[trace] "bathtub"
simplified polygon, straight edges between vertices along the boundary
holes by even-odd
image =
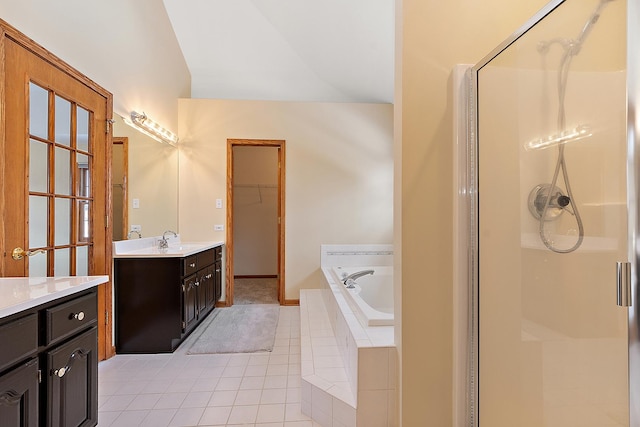
[[[337,266],[332,268],[333,281],[338,284],[346,299],[361,323],[364,327],[377,326],[386,326],[394,324],[393,272],[393,268],[389,266],[361,266],[353,267]],[[364,270],[374,270],[374,274],[361,276],[355,280],[355,288],[349,289],[343,284],[342,279],[350,274]]]

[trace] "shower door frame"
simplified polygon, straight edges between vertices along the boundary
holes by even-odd
[[[466,190],[468,196],[470,244],[468,265],[469,279],[468,371],[467,391],[468,401],[466,418],[468,427],[487,427],[479,425],[478,413],[479,391],[479,338],[478,334],[479,316],[479,270],[478,208],[478,75],[479,71],[567,0],[552,0],[507,39],[472,68],[469,76],[470,104],[468,108],[468,124],[467,149],[468,163]],[[640,245],[636,245],[640,228],[639,206],[640,198],[640,111],[636,108],[640,108],[640,2],[633,0],[626,0],[627,38],[627,162],[627,184],[628,242],[628,260],[631,264],[632,272],[632,303],[628,310],[629,331],[628,347],[640,346],[640,315],[638,258],[640,257]],[[640,386],[634,389],[629,378],[629,427],[640,427]],[[629,352],[629,376],[632,369],[640,370],[640,354]],[[634,322],[638,327],[631,327]]]

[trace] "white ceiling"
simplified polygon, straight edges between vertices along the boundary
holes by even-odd
[[[192,98],[340,102],[393,102],[394,44],[394,0],[163,0],[165,7],[192,76]]]

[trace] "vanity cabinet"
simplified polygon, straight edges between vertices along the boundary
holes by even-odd
[[[127,257],[114,259],[115,313],[116,353],[160,353],[173,352],[193,330],[214,308],[220,296],[221,280],[222,246],[217,246],[188,256],[178,257],[163,256],[153,257]],[[215,273],[217,268],[220,274]]]
[[[25,310],[0,320],[0,340],[3,344],[0,350],[0,426],[43,427],[88,427],[97,425],[98,404],[97,387],[98,383],[97,326],[97,293],[93,290],[54,300],[48,303]]]
[[[0,418],[3,426],[14,427],[38,427],[38,392],[39,386],[38,377],[39,367],[37,358],[33,358],[19,365],[0,377]]]

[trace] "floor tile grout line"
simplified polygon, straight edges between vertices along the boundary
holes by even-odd
[[[224,377],[222,375],[210,381],[218,381],[224,378],[239,378],[240,383],[245,378],[252,378],[247,375],[249,366],[259,366],[259,362],[266,370],[270,366],[287,365],[286,369],[278,368],[273,368],[273,384],[263,384],[262,388],[255,389],[260,396],[256,403],[244,405],[238,400],[238,393],[242,391],[239,386],[234,391],[233,401],[229,407],[230,409],[246,406],[255,406],[256,411],[269,409],[276,410],[285,410],[285,419],[276,423],[288,424],[286,416],[294,405],[298,412],[297,417],[310,425],[317,426],[308,417],[301,415],[300,353],[299,348],[300,339],[299,312],[297,307],[294,313],[289,307],[286,311],[281,308],[280,314],[279,329],[287,335],[288,342],[287,351],[282,354],[246,355],[229,355],[225,358],[216,358],[216,368],[223,370],[229,367],[242,367],[242,377]],[[123,366],[136,367],[142,371],[145,366],[149,373],[154,369],[162,369],[168,367],[172,367],[177,369],[189,367],[196,373],[198,368],[204,368],[206,359],[201,359],[192,363],[196,359],[187,359],[194,355],[175,354],[158,362],[153,355],[147,357],[123,357]],[[160,411],[175,412],[171,422],[177,423],[178,417],[187,414],[193,414],[200,409],[199,423],[207,409],[214,408],[208,400],[205,406],[185,407],[183,402],[179,408],[165,408],[139,409],[132,406],[128,409],[116,411],[118,417],[128,412],[131,417],[137,412],[144,411],[150,412],[145,417],[155,415]],[[112,378],[117,378],[113,383],[121,382],[125,386],[127,382],[117,375],[119,368],[118,363],[111,363],[102,370],[102,375],[117,374]],[[191,378],[191,383],[184,392],[187,396],[191,393],[210,393],[212,398],[218,387],[217,383],[213,386],[213,390],[194,390],[197,378]],[[132,403],[137,397],[152,394],[166,395],[171,393],[167,391],[160,393],[145,393],[143,388],[132,394]],[[275,404],[262,398],[269,393],[276,392],[280,394]],[[149,382],[154,380],[149,378],[143,378],[149,374],[140,372],[141,381]],[[165,380],[172,382],[185,379],[179,376]],[[99,396],[103,399],[110,399],[110,395],[103,393]],[[112,426],[118,426],[117,417]],[[110,412],[102,410],[106,407],[101,404],[101,412]],[[291,397],[291,393],[297,393],[297,396]],[[139,399],[152,399],[147,396]],[[294,344],[291,339],[298,339]],[[149,367],[155,362],[154,368]],[[271,386],[280,388],[267,388]],[[285,317],[287,322],[282,322]],[[267,377],[265,372],[265,383]]]

